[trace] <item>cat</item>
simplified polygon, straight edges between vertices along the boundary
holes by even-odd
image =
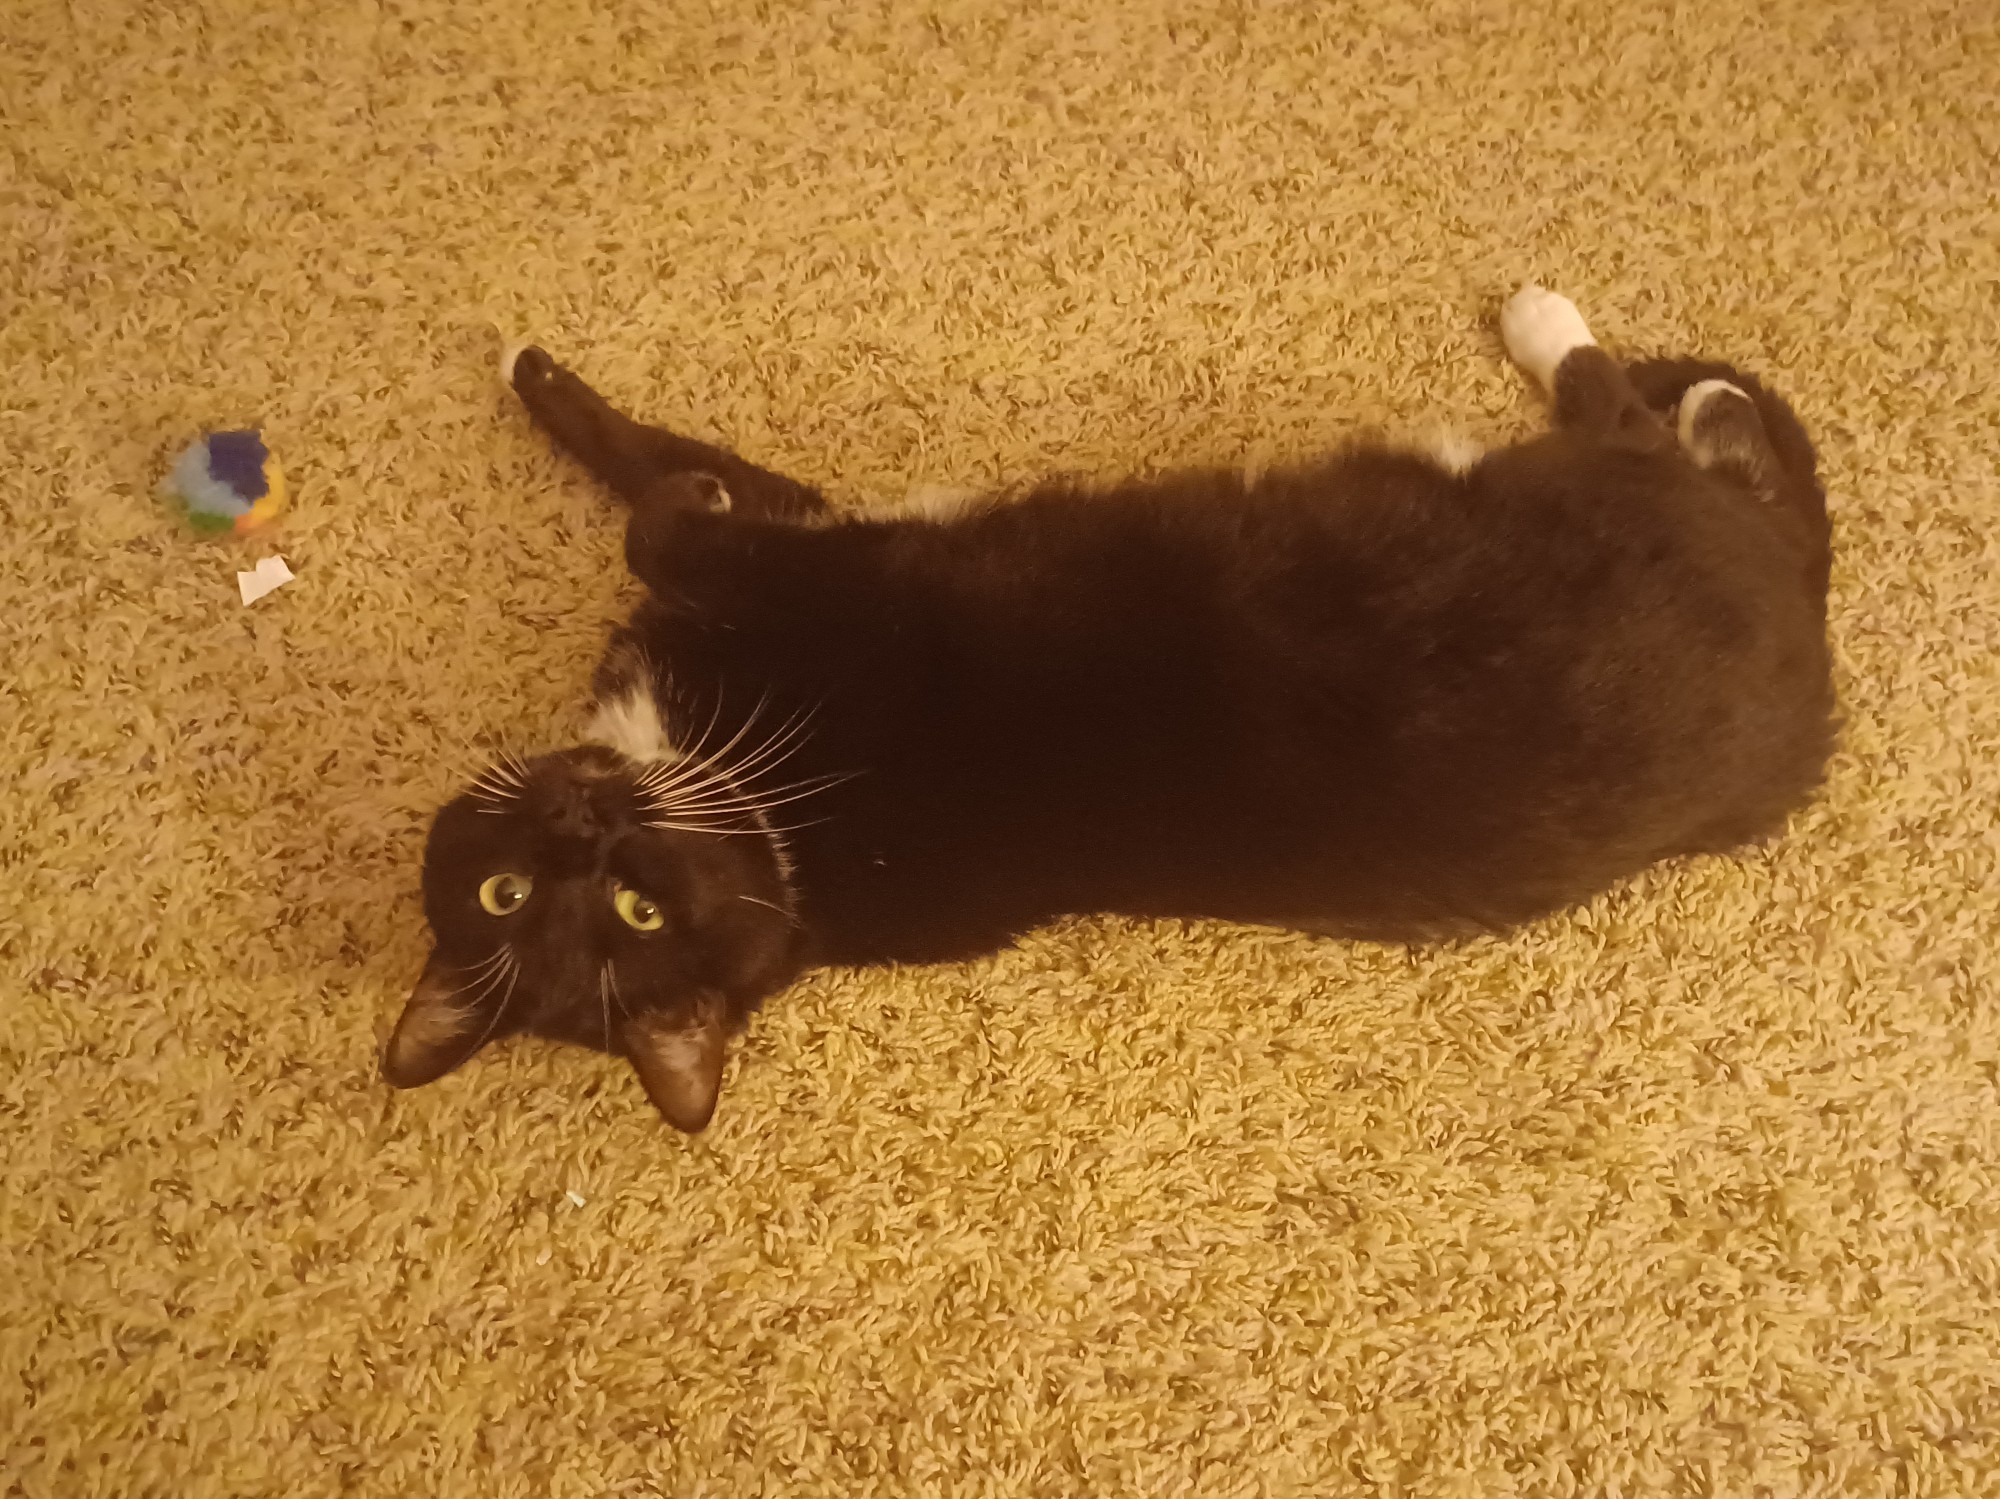
[[[1553,430],[1487,453],[1438,456],[1367,443],[1253,477],[1219,468],[1098,488],[1051,482],[1016,498],[885,517],[836,514],[819,492],[721,449],[633,422],[537,347],[513,353],[503,373],[535,421],[627,503],[626,562],[649,593],[604,654],[587,743],[494,765],[437,813],[425,850],[423,900],[435,947],[382,1055],[385,1079],[401,1088],[432,1082],[502,1034],[526,1032],[623,1054],[664,1119],[696,1132],[714,1113],[729,1034],[809,965],[923,963],[973,958],[1070,913],[1222,919],[1340,937],[1416,941],[1508,927],[1586,899],[1659,859],[1731,849],[1774,833],[1818,786],[1836,734],[1826,623],[1830,531],[1813,448],[1791,408],[1750,375],[1687,358],[1621,363],[1599,347],[1569,300],[1529,286],[1502,309],[1508,353],[1552,398]]]

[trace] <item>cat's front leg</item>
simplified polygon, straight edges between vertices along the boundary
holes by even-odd
[[[652,504],[737,512],[767,519],[810,520],[826,513],[826,500],[812,487],[754,465],[727,450],[635,421],[615,408],[585,382],[537,346],[511,348],[502,359],[501,375],[535,420],[555,441],[634,507]]]

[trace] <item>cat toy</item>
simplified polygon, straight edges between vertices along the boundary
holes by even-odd
[[[202,535],[247,535],[273,520],[286,507],[287,495],[283,471],[255,429],[206,433],[181,454],[161,486],[164,497],[179,504],[191,528]]]

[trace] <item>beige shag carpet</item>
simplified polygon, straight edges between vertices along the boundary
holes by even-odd
[[[1987,0],[931,1],[10,3],[0,39],[0,1171],[0,1493],[12,1496],[1314,1496],[1970,1496],[2000,1493],[2000,384],[2000,11]],[[1822,443],[1839,545],[1832,616],[1850,725],[1826,795],[1769,851],[1666,869],[1513,938],[1414,953],[1230,929],[1078,921],[964,968],[817,975],[772,1006],[735,1057],[717,1126],[692,1142],[664,1129],[623,1067],[585,1053],[513,1046],[411,1096],[380,1085],[373,1056],[423,953],[415,885],[426,816],[485,746],[549,744],[574,724],[592,654],[622,598],[616,517],[495,388],[501,335],[535,332],[619,398],[880,505],[912,486],[1300,453],[1366,426],[1503,437],[1542,419],[1492,325],[1500,297],[1531,276],[1576,296],[1608,344],[1739,357],[1790,392]],[[261,422],[294,479],[296,510],[270,540],[218,546],[177,532],[152,494],[173,452],[203,425]],[[298,581],[245,609],[233,572],[275,549]]]

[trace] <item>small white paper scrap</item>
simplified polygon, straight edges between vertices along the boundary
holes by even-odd
[[[294,575],[282,557],[274,555],[262,558],[251,571],[238,571],[237,576],[243,604],[247,606],[294,579]]]
[[[573,1190],[568,1190],[565,1194],[573,1206],[580,1208],[586,1205],[586,1199],[581,1195]]]

